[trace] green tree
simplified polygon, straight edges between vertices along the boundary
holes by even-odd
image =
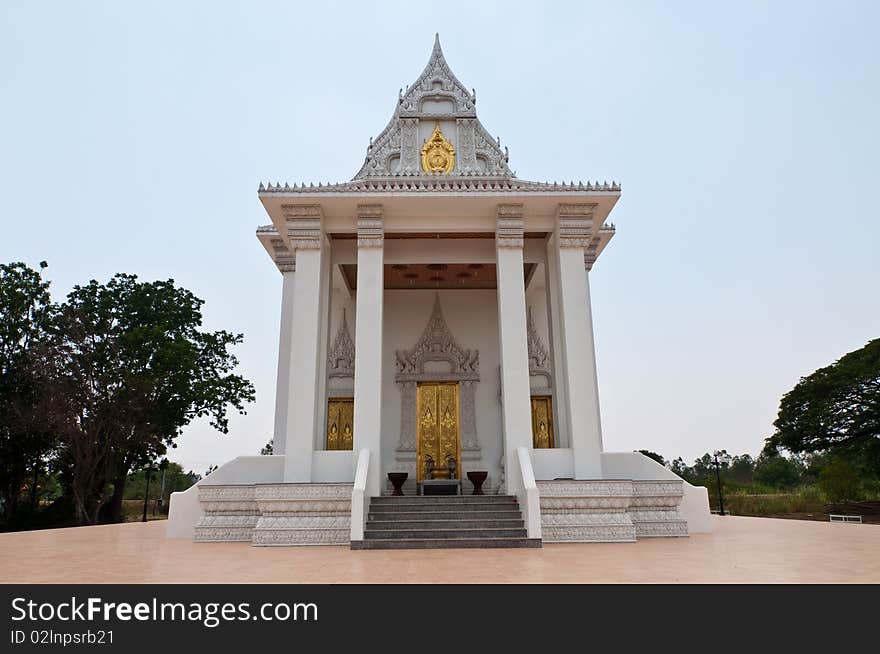
[[[74,288],[60,307],[52,327],[44,361],[50,369],[52,399],[57,416],[58,434],[65,447],[69,486],[79,524],[95,524],[101,504],[109,500],[109,519],[119,521],[129,471],[145,466],[165,455],[185,426],[196,418],[207,418],[215,429],[227,434],[229,408],[245,413],[244,404],[255,399],[252,383],[232,372],[239,361],[227,349],[242,342],[244,337],[223,331],[201,332],[203,301],[171,281],[140,282],[135,275],[117,274],[106,285],[93,281]]]
[[[274,452],[274,437],[267,442],[267,443],[260,451],[260,455],[272,455]]]
[[[36,353],[46,338],[46,331],[53,312],[49,291],[49,283],[43,280],[40,273],[23,263],[0,264],[0,521],[7,525],[19,521],[23,498],[29,511],[36,510],[40,497],[40,488],[46,491],[47,461],[55,443]],[[45,261],[40,263],[41,269],[46,267]],[[22,492],[29,485],[26,497]]]
[[[829,502],[836,503],[857,499],[860,488],[860,480],[856,471],[849,462],[841,458],[835,458],[822,469],[819,476],[819,484]]]
[[[786,457],[779,455],[775,456],[760,456],[754,468],[754,478],[758,483],[775,488],[790,488],[795,486],[801,481],[801,467]]]
[[[783,396],[775,424],[776,432],[765,442],[765,453],[772,453],[784,449],[797,454],[803,454],[827,452],[835,456],[855,456],[871,468],[874,474],[880,473],[880,339],[874,339],[859,350],[848,353],[832,364],[802,378],[794,388]]]

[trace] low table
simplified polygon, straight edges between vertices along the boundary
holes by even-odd
[[[456,479],[437,479],[435,480],[423,480],[421,483],[421,495],[458,495],[460,488],[460,480]]]

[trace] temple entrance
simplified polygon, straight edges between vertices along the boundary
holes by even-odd
[[[532,429],[533,435],[533,448],[555,448],[553,429],[551,396],[532,396],[531,401]]]
[[[326,445],[326,450],[353,450],[353,399],[347,398],[345,399],[331,399],[328,403]]]
[[[461,463],[460,455],[459,404],[459,383],[438,383],[431,382],[417,384],[417,443],[416,480],[420,482],[424,479],[439,479],[460,478]]]

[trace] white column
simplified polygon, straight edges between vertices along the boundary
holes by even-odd
[[[323,320],[321,315],[325,250],[325,241],[322,229],[322,214],[318,205],[284,207],[290,246],[295,251],[296,265],[293,288],[293,305],[297,311],[292,322],[290,343],[290,379],[288,390],[284,482],[310,482],[315,433],[318,428],[318,406],[321,384],[319,359],[324,354],[321,350]]]
[[[551,236],[546,243],[545,288],[547,296],[547,309],[551,358],[553,367],[553,416],[556,447],[567,448],[571,447],[570,432],[568,425],[567,396],[567,388],[565,382],[565,359],[560,330],[558,255],[555,236]]]
[[[496,258],[499,336],[501,365],[502,421],[506,492],[513,494],[520,492],[523,488],[516,451],[518,447],[532,448],[531,419],[524,270],[523,261],[523,221],[521,205],[499,205],[496,226]]]
[[[355,345],[354,416],[354,450],[359,451],[365,449],[370,449],[370,461],[365,492],[369,496],[379,496],[381,489],[381,437],[383,309],[384,278],[383,273],[383,256],[384,250],[383,217],[381,205],[358,205],[358,240]]]
[[[278,455],[285,454],[290,376],[291,370],[291,355],[292,337],[295,264],[291,263],[287,269],[282,269],[282,295],[280,329],[278,365],[276,386],[275,419],[273,437],[273,454]]]
[[[588,279],[584,258],[584,248],[589,244],[593,223],[591,210],[593,205],[574,205],[560,205],[557,213],[556,242],[555,255],[558,271],[558,285],[560,354],[564,359],[564,382],[567,396],[567,419],[570,432],[570,444],[573,451],[575,479],[596,479],[602,477],[601,453],[602,440],[594,343]]]

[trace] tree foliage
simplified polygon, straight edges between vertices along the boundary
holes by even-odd
[[[189,291],[176,286],[173,281],[141,282],[133,275],[117,274],[106,285],[94,281],[74,287],[56,314],[46,351],[53,403],[60,409],[56,429],[71,458],[70,485],[79,522],[94,524],[108,483],[113,483],[112,519],[120,519],[125,481],[130,471],[163,456],[186,425],[196,418],[206,417],[215,428],[226,434],[230,407],[244,414],[244,403],[254,400],[253,385],[232,371],[239,362],[227,349],[241,342],[243,337],[223,331],[201,332],[201,301]]]
[[[880,471],[880,338],[871,341],[861,349],[848,353],[837,361],[801,379],[793,389],[783,396],[775,423],[775,433],[766,440],[765,452],[772,453],[783,449],[796,454],[828,452],[837,455],[855,455],[873,464],[875,473]]]
[[[37,489],[45,475],[47,458],[55,443],[48,416],[42,377],[38,369],[36,353],[44,342],[53,311],[49,293],[49,283],[43,280],[39,272],[20,262],[0,265],[0,509],[2,521],[6,523],[15,522],[19,513],[22,488],[29,482],[31,487],[28,510],[33,510],[38,499]]]
[[[228,432],[230,411],[245,412],[244,405],[254,400],[253,384],[233,371],[239,362],[229,349],[242,342],[241,334],[202,330],[201,300],[172,281],[141,282],[134,275],[118,274],[104,284],[94,281],[73,288],[64,302],[57,306],[50,301],[49,288],[37,272],[18,262],[0,267],[0,469],[3,478],[0,499],[4,512],[3,522],[9,524],[27,477],[33,472],[31,485],[34,489],[50,461],[80,524],[93,524],[101,519],[120,520],[127,475],[165,455],[187,424],[202,417],[221,433]]]
[[[844,459],[836,458],[829,462],[822,470],[819,476],[819,484],[828,500],[833,503],[837,503],[857,499],[861,485],[858,474],[852,465]]]
[[[793,460],[777,455],[760,457],[754,469],[754,480],[763,485],[780,489],[792,488],[800,482],[802,477],[802,470]]]

